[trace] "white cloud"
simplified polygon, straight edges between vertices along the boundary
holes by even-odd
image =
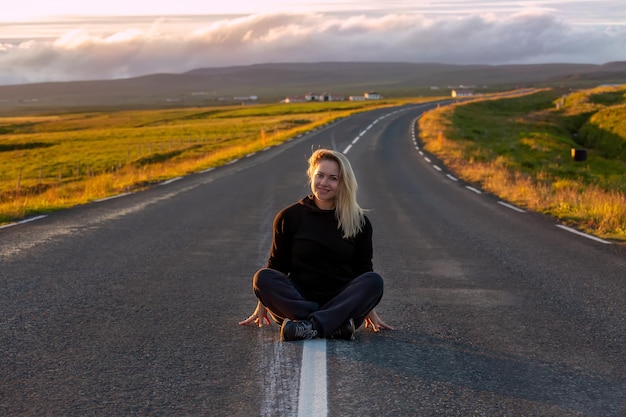
[[[544,11],[527,9],[522,12],[504,16],[491,13],[436,17],[423,14],[350,15],[330,14],[278,14],[252,15],[211,20],[195,17],[142,20],[135,25],[116,26],[100,19],[99,26],[89,22],[55,37],[46,37],[29,40],[0,40],[0,84],[61,80],[120,78],[160,72],[182,72],[196,68],[272,62],[371,61],[430,62],[466,64],[494,64],[554,62],[601,63],[626,59],[625,26],[600,27],[572,26]]]

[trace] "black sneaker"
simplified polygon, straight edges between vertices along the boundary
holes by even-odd
[[[355,336],[355,331],[356,331],[355,327],[354,320],[351,318],[328,337],[330,339],[354,340]]]
[[[312,339],[317,336],[317,331],[313,327],[313,323],[308,320],[296,321],[292,321],[288,319],[285,319],[281,327],[280,338],[284,341],[290,341]]]

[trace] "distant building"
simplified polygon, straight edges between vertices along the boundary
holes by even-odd
[[[315,93],[311,92],[301,96],[291,96],[287,97],[280,102],[284,103],[317,102],[342,101],[346,100],[345,96],[334,95],[327,93]]]
[[[331,96],[327,93],[321,93],[321,94],[310,92],[305,95],[306,101],[331,101]]]
[[[290,96],[292,97],[287,97],[280,102],[285,103],[295,103],[306,102],[307,100],[305,97],[301,96]]]
[[[369,91],[371,92],[367,92],[364,94],[364,98],[367,100],[379,100],[383,98],[380,94],[374,91]]]
[[[474,90],[466,89],[453,89],[451,95],[453,97],[469,97],[474,96]]]
[[[383,98],[379,93],[372,91],[359,96],[351,96],[347,97],[338,95],[333,95],[329,93],[318,93],[310,92],[302,96],[293,96],[287,97],[280,102],[283,103],[310,102],[319,102],[342,101],[348,100],[351,101],[379,100]]]

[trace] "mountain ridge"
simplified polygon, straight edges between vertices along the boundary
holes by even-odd
[[[427,95],[447,95],[447,86],[472,85],[485,89],[504,89],[533,86],[569,86],[573,88],[588,88],[600,83],[621,84],[626,83],[626,60],[601,64],[559,64],[463,65],[432,63],[354,62],[276,63],[200,68],[181,73],[158,73],[129,78],[102,80],[50,82],[0,86],[0,109],[21,108],[89,107],[106,106],[135,107],[157,107],[177,105],[208,105],[227,102],[237,96],[258,96],[261,102],[276,102],[288,95],[302,95],[310,91],[323,92],[348,96],[375,90],[388,97]]]

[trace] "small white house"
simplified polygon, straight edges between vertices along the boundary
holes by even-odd
[[[364,98],[367,100],[379,100],[383,98],[379,93],[372,91],[368,92],[367,91],[364,95]]]

